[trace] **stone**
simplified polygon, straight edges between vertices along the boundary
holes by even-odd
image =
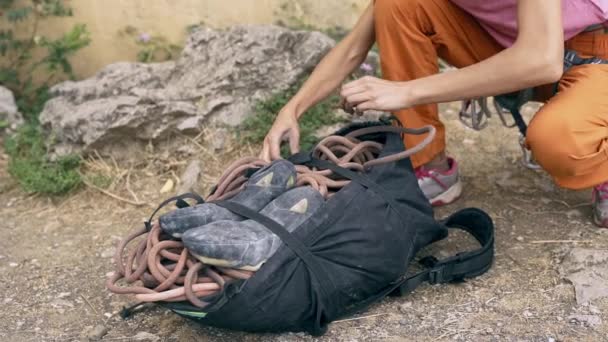
[[[559,268],[560,275],[574,285],[577,304],[582,305],[608,296],[608,250],[596,249],[574,248],[567,254]]]
[[[22,116],[19,112],[12,92],[8,89],[0,85],[0,131],[13,131],[19,127],[24,121]]]
[[[87,339],[91,341],[96,341],[100,340],[108,333],[108,329],[103,325],[97,325],[89,330],[86,335]]]
[[[569,322],[574,323],[579,323],[585,325],[583,326],[596,327],[602,325],[602,320],[600,316],[592,315],[588,315],[576,314],[568,317]]]
[[[176,194],[178,195],[191,192],[197,192],[198,185],[201,173],[201,169],[200,162],[196,160],[190,162],[181,176],[179,185],[177,188]]]
[[[212,141],[211,143],[213,148],[214,152],[222,152],[226,146],[228,140],[229,134],[228,130],[224,128],[218,128],[214,130]]]
[[[149,64],[121,62],[109,65],[91,78],[77,82],[67,81],[54,86],[50,91],[53,98],[46,103],[39,119],[46,133],[53,136],[56,143],[52,146],[52,153],[58,155],[74,152],[89,152],[95,150],[107,153],[125,153],[134,146],[144,146],[150,141],[156,142],[163,141],[176,132],[187,134],[198,132],[204,127],[215,125],[237,126],[252,113],[255,103],[292,86],[312,70],[319,61],[335,44],[334,40],[319,32],[296,31],[272,25],[250,25],[221,30],[198,28],[191,33],[184,49],[176,61]]]
[[[101,258],[110,258],[114,256],[115,252],[115,248],[113,247],[106,249],[100,254]]]

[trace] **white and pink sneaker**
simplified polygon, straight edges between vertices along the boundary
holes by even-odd
[[[457,200],[462,195],[462,184],[460,180],[457,162],[452,158],[448,158],[449,169],[446,171],[441,171],[436,169],[421,167],[415,170],[416,176],[420,187],[427,198],[433,206],[447,205]],[[607,203],[607,210],[608,208],[608,201]]]
[[[596,224],[600,227],[604,228],[608,228],[608,182],[606,182],[594,187],[592,200],[593,204],[594,220]]]

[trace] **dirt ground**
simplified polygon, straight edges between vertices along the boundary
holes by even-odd
[[[7,156],[0,159],[0,281],[0,341],[63,341],[84,340],[96,334],[106,341],[452,341],[608,341],[608,298],[586,305],[576,305],[573,287],[559,276],[558,267],[565,253],[575,246],[608,249],[608,231],[596,230],[590,219],[589,192],[575,192],[558,189],[544,173],[527,170],[521,164],[516,129],[504,129],[495,117],[487,129],[479,133],[463,127],[458,121],[454,104],[443,108],[443,116],[448,127],[450,153],[459,159],[466,188],[463,197],[458,203],[437,211],[437,217],[444,217],[459,208],[473,206],[486,210],[495,219],[497,240],[495,266],[480,278],[457,285],[423,286],[407,297],[387,299],[354,319],[332,324],[324,338],[314,338],[305,334],[253,335],[201,327],[158,308],[148,309],[127,320],[111,315],[134,299],[110,294],[104,287],[105,275],[112,270],[112,254],[115,243],[150,213],[149,206],[138,207],[118,201],[90,188],[84,188],[69,196],[53,199],[25,194],[17,188],[6,172]],[[152,163],[146,168],[134,168],[129,189],[140,199],[152,204],[160,202],[165,196],[158,191],[173,172],[179,174],[185,165],[178,162],[174,167],[154,168]],[[220,174],[223,159],[197,153],[187,159],[203,158],[204,181],[209,184]],[[593,315],[603,320],[597,325],[580,323],[569,318],[573,314]],[[133,198],[125,186],[118,186],[113,192],[127,198]],[[455,249],[455,243],[448,241],[432,250]],[[581,243],[535,243],[546,240],[575,240]],[[116,163],[116,169],[128,169],[133,160]],[[204,138],[191,143],[196,147],[205,143]]]

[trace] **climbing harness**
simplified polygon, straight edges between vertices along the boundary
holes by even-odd
[[[520,130],[519,143],[522,151],[523,157],[522,161],[525,167],[536,170],[541,168],[536,162],[531,152],[527,147],[526,142],[527,125],[520,111],[523,106],[534,98],[534,90],[531,88],[519,91],[501,95],[495,96],[493,101],[494,105],[494,110],[504,126],[508,128],[516,127]],[[462,102],[461,109],[459,113],[459,119],[465,126],[478,131],[486,127],[493,114],[488,105],[488,98],[483,97],[471,100],[466,100]],[[582,58],[574,50],[566,50],[564,58],[564,73],[576,66],[588,64],[608,64],[608,60],[601,59],[596,57],[588,58]],[[554,87],[554,94],[558,93],[558,82]],[[512,116],[510,121],[507,116]]]

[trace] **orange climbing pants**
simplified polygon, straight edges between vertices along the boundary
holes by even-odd
[[[575,67],[565,73],[559,84],[559,93],[549,99],[529,124],[527,143],[537,161],[555,180],[560,186],[573,189],[582,189],[608,181],[608,65],[585,65]],[[503,49],[470,15],[447,0],[375,0],[375,21],[376,39],[379,46],[383,77],[389,80],[402,81],[424,77],[438,72],[438,56],[458,68],[479,62],[499,52]],[[423,151],[411,158],[415,167],[425,164],[445,150],[445,129],[439,118],[437,105],[424,105],[394,113],[404,126],[413,128],[431,124],[437,128],[438,134],[434,142]],[[581,34],[565,43],[566,48],[575,50],[583,57],[595,56],[608,59],[608,34],[594,32]],[[406,135],[405,142],[408,147],[420,142],[423,137]],[[539,87],[545,91],[551,86]]]

